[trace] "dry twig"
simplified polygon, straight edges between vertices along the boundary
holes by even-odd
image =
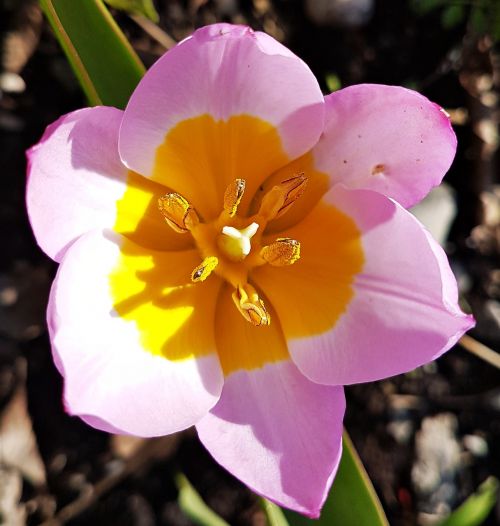
[[[494,366],[500,369],[500,354],[494,351],[485,345],[479,342],[473,338],[468,335],[464,335],[458,342],[463,348],[485,361]]]
[[[175,46],[177,42],[167,33],[156,24],[147,18],[141,15],[135,14],[129,15],[146,33],[163,47],[167,50]]]

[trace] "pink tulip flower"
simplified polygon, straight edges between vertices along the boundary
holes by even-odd
[[[312,517],[318,516],[339,464],[345,403],[343,385],[376,380],[412,370],[446,352],[474,322],[457,305],[457,285],[443,251],[405,207],[413,206],[441,181],[455,155],[456,139],[444,110],[412,90],[384,85],[354,85],[324,97],[314,76],[304,62],[271,37],[246,27],[218,24],[198,30],[158,60],[139,84],[124,111],[109,107],[88,108],[65,115],[47,129],[40,142],[29,151],[27,203],[32,226],[41,249],[60,264],[48,305],[48,323],[55,362],[64,379],[64,400],[69,413],[104,431],[148,437],[173,433],[195,425],[202,442],[217,461],[261,496]]]

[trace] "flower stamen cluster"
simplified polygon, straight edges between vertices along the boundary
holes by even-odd
[[[203,222],[193,206],[179,193],[169,193],[159,198],[158,207],[168,225],[177,233],[184,234],[190,232],[204,261],[191,272],[191,281],[195,283],[204,282],[213,271],[234,287],[232,298],[237,308],[244,318],[255,326],[264,326],[269,325],[271,318],[255,287],[249,283],[250,275],[253,268],[266,264],[278,267],[292,265],[300,259],[300,241],[286,237],[278,238],[268,245],[262,246],[262,236],[267,223],[283,215],[304,192],[307,182],[306,176],[302,173],[278,183],[264,195],[258,213],[248,218],[242,218],[237,215],[237,210],[245,191],[245,179],[235,179],[225,190],[222,211],[218,218],[211,222]]]

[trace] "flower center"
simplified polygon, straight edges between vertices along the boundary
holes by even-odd
[[[251,239],[256,233],[259,227],[258,223],[254,222],[242,229],[238,229],[232,226],[225,226],[222,228],[222,232],[217,239],[217,243],[219,248],[226,257],[232,261],[240,261],[246,258],[250,254],[251,248]]]
[[[159,199],[158,206],[168,225],[180,234],[191,233],[203,260],[191,273],[191,279],[194,283],[203,282],[214,272],[234,287],[232,298],[237,308],[246,320],[256,326],[264,326],[270,324],[270,316],[263,302],[255,288],[250,282],[252,269],[265,264],[279,267],[291,265],[300,258],[300,241],[288,238],[278,238],[270,244],[262,246],[262,237],[268,222],[282,215],[303,193],[307,180],[303,173],[277,184],[263,197],[258,213],[248,218],[237,217],[238,206],[245,192],[245,180],[237,179],[228,186],[224,194],[223,209],[218,218],[211,222],[202,222],[196,211],[184,197],[176,193],[169,193]]]

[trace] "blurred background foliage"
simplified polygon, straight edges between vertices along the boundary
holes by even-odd
[[[498,1],[494,0],[459,1],[441,0],[412,0],[411,6],[415,13],[419,15],[424,15],[435,10],[439,10],[443,29],[450,29],[464,22],[469,23],[472,29],[479,34],[489,34],[495,43],[500,39],[500,5]]]

